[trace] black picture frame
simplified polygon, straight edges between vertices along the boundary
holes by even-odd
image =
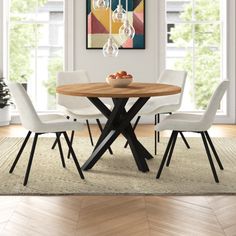
[[[119,49],[124,50],[142,50],[146,49],[146,0],[129,0],[127,1],[139,2],[143,1],[143,33],[142,46],[140,47],[130,47],[126,48],[122,47],[119,47]],[[93,47],[89,46],[88,37],[89,33],[88,32],[88,17],[91,11],[92,3],[93,0],[85,0],[86,2],[86,49],[89,50],[100,50],[104,47],[103,46],[97,47]],[[113,12],[118,3],[118,0],[113,0],[112,8]],[[125,0],[121,0],[123,5],[124,7],[125,5]],[[107,33],[107,37],[108,39],[108,35]]]

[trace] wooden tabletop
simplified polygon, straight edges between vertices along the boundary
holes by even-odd
[[[77,96],[86,97],[110,97],[115,98],[138,97],[147,97],[160,96],[171,95],[176,94],[181,92],[181,88],[176,86],[166,84],[150,83],[131,83],[128,87],[124,88],[114,88],[106,83],[86,83],[84,84],[73,84],[60,86],[56,88],[56,92],[65,95]]]

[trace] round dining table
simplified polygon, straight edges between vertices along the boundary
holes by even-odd
[[[150,171],[145,159],[150,159],[154,157],[149,152],[139,141],[135,134],[130,121],[136,116],[139,111],[151,97],[173,95],[181,92],[181,87],[166,84],[152,83],[131,83],[128,87],[122,88],[115,88],[106,83],[97,83],[69,84],[57,87],[56,92],[64,95],[73,96],[87,97],[90,101],[107,119],[105,126],[97,142],[91,155],[81,168],[84,170],[88,170],[92,168],[121,133],[126,138],[131,149],[133,157],[139,170],[143,172]],[[99,98],[111,98],[114,105],[112,109],[108,109],[104,102]],[[129,99],[130,98],[137,98],[136,102],[132,106],[128,111],[125,107]]]

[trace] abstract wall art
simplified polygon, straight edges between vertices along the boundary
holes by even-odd
[[[132,24],[135,30],[135,35],[133,39],[129,39],[125,40],[120,37],[119,32],[120,27],[122,26],[122,22],[116,22],[112,21],[112,35],[115,41],[120,49],[145,49],[145,0],[128,0],[128,14],[127,14],[129,22]],[[86,8],[87,6],[86,15],[86,49],[102,49],[104,44],[106,43],[109,36],[109,15],[111,10],[110,8],[106,9],[93,9],[93,0],[86,0]],[[112,13],[116,9],[118,4],[119,0],[112,0]],[[126,0],[121,0],[121,5],[122,3],[124,9],[126,9]]]

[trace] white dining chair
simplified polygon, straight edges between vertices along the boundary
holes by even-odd
[[[223,166],[218,155],[211,139],[207,131],[211,126],[214,120],[217,110],[220,106],[220,103],[229,85],[229,80],[225,80],[220,83],[212,96],[207,108],[203,115],[192,114],[184,113],[178,113],[171,115],[167,117],[158,125],[154,128],[158,131],[168,130],[172,130],[172,133],[168,143],[160,166],[157,174],[156,178],[159,178],[162,172],[164,165],[169,166],[174,149],[178,134],[178,133],[183,132],[193,132],[200,133],[203,141],[210,165],[215,181],[219,183],[219,180],[215,168],[211,155],[209,147],[211,148],[217,162],[221,170],[223,170]]]
[[[83,124],[76,122],[67,120],[63,115],[57,114],[50,114],[38,115],[28,95],[25,90],[21,84],[12,82],[7,83],[19,113],[22,124],[22,126],[28,130],[27,136],[24,140],[22,145],[9,171],[11,174],[14,170],[16,165],[19,160],[22,153],[33,131],[34,137],[29,159],[23,185],[27,185],[35,150],[39,135],[47,133],[55,133],[58,141],[59,151],[62,164],[64,168],[66,167],[62,148],[60,140],[60,136],[63,134],[64,137],[71,154],[74,162],[79,173],[81,178],[84,179],[84,176],[82,172],[78,161],[66,131],[77,130],[83,128]]]
[[[154,97],[150,98],[143,108],[139,111],[138,115],[133,127],[134,129],[136,128],[141,117],[142,116],[149,116],[151,115],[155,117],[154,125],[157,125],[160,121],[160,114],[171,114],[172,112],[176,112],[180,108],[182,101],[185,84],[187,75],[187,71],[168,70],[164,70],[161,74],[157,82],[157,83],[168,84],[177,86],[181,87],[181,93],[173,95],[158,97]],[[154,133],[154,149],[155,156],[157,153],[157,144],[160,140],[160,132],[155,130]],[[188,143],[183,134],[184,133],[180,133],[181,136],[187,148],[191,148],[190,147]],[[131,103],[128,103],[127,108],[128,108],[132,105],[132,101]],[[126,141],[125,147],[127,147],[128,143]]]
[[[61,94],[57,94],[57,103],[58,107],[65,115],[68,119],[76,121],[78,120],[82,122],[82,121],[86,121],[87,126],[91,144],[94,147],[94,143],[90,127],[89,120],[95,119],[101,132],[103,128],[99,119],[104,117],[102,113],[86,98],[80,97],[68,96]],[[78,71],[59,72],[57,76],[57,86],[67,85],[68,84],[83,83],[87,83],[91,82],[87,72],[84,70],[76,70]],[[74,135],[74,129],[71,133],[70,142],[73,143]],[[52,147],[53,150],[57,143],[57,138]],[[109,150],[110,154],[113,154],[112,150],[110,147]],[[68,152],[68,159],[70,155],[70,152]],[[107,107],[110,108],[110,106],[106,104]]]

